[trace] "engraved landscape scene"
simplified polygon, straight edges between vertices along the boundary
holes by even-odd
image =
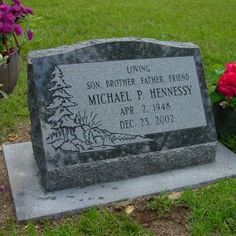
[[[50,128],[50,132],[46,132],[47,143],[55,150],[81,152],[87,152],[108,149],[112,149],[119,145],[151,141],[149,134],[174,130],[205,126],[206,122],[203,107],[198,101],[201,97],[195,66],[193,59],[187,61],[186,58],[176,58],[177,66],[173,57],[167,67],[163,69],[158,58],[140,60],[130,60],[114,62],[72,64],[68,65],[56,65],[50,77],[48,84],[48,92],[49,101],[46,107],[47,115],[46,123]],[[187,120],[184,110],[189,110],[190,114],[193,119]],[[177,67],[182,69],[178,73],[172,73]],[[190,100],[191,108],[185,103],[186,99]],[[182,65],[187,65],[186,69]],[[119,74],[115,72],[119,70]]]
[[[86,110],[80,111],[77,103],[73,101],[73,96],[68,92],[71,86],[66,83],[64,79],[64,75],[59,66],[56,66],[54,71],[52,74],[52,78],[50,81],[51,87],[48,92],[51,93],[51,102],[48,104],[47,109],[50,114],[47,121],[51,126],[52,131],[47,138],[47,143],[52,145],[55,150],[74,151],[81,151],[92,150],[97,147],[103,147],[101,148],[112,147],[117,143],[122,141],[125,142],[129,142],[132,140],[136,140],[140,141],[146,138],[139,135],[130,135],[114,133],[107,131],[109,130],[102,129],[102,120],[98,118],[96,113],[91,112],[87,114]],[[71,108],[75,107],[79,110],[74,114]]]

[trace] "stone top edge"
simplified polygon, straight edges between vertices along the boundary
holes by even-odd
[[[197,45],[190,42],[186,42],[166,41],[162,41],[154,39],[148,38],[147,38],[125,37],[127,38],[119,38],[101,39],[97,39],[86,41],[85,41],[70,45],[66,45],[55,48],[53,48],[38,50],[28,53],[28,61],[31,61],[31,59],[61,54],[75,50],[87,47],[106,43],[121,42],[140,42],[157,44],[165,46],[173,47],[178,48],[199,48]]]

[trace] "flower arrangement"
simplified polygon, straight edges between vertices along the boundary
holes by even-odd
[[[20,0],[12,0],[10,4],[5,3],[3,0],[0,0],[0,65],[6,63],[6,60],[9,55],[14,51],[15,46],[12,45],[14,41],[18,49],[19,48],[20,48],[17,38],[19,36],[23,34],[23,29],[21,25],[22,21],[28,16],[33,14],[32,9],[23,5],[22,4]],[[33,36],[33,32],[27,26],[27,29],[25,33],[28,39],[32,40]]]
[[[236,110],[236,63],[228,63],[225,68],[219,69],[214,71],[214,74],[219,78],[215,85],[213,86],[213,90],[210,94],[211,98],[213,104],[218,104],[223,108],[230,107],[234,110]]]

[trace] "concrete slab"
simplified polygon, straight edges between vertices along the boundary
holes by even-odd
[[[17,144],[7,145],[3,146],[4,155],[8,171],[15,208],[17,221],[20,221],[44,217],[57,216],[62,214],[76,212],[83,209],[94,206],[102,205],[127,199],[131,199],[140,196],[154,194],[163,191],[170,191],[191,186],[197,186],[206,183],[215,181],[222,178],[236,176],[236,155],[221,144],[218,143],[216,160],[214,163],[170,171],[121,181],[94,185],[81,188],[74,188],[53,192],[45,192],[40,183],[40,177],[38,168],[33,157],[32,146],[30,142]]]

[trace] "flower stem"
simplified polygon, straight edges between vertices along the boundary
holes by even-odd
[[[16,36],[15,33],[12,33],[16,44],[18,48],[19,49],[20,49],[20,45],[19,44]]]

